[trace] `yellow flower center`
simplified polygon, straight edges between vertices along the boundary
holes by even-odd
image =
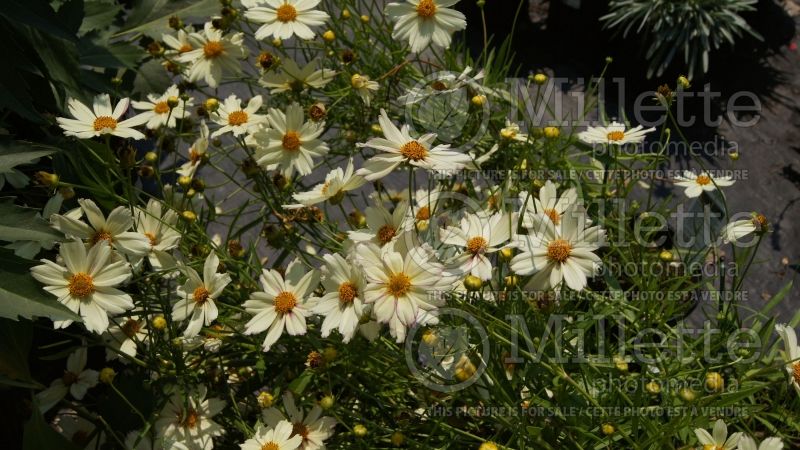
[[[285,3],[279,7],[276,11],[276,15],[278,20],[285,23],[293,21],[297,18],[297,10],[291,4]]]
[[[768,223],[767,218],[762,214],[756,214],[753,219],[755,225],[761,230],[765,229],[767,227]]]
[[[341,283],[338,289],[339,299],[341,304],[343,305],[352,303],[357,294],[357,290],[355,285],[348,281],[347,282]]]
[[[607,134],[607,137],[609,141],[618,141],[622,140],[625,136],[623,131],[612,131]]]
[[[90,239],[90,243],[93,245],[103,240],[109,242],[109,246],[113,240],[112,234],[108,231],[101,229],[95,232]]]
[[[292,130],[288,130],[282,139],[282,145],[285,150],[292,151],[296,151],[300,147],[301,143],[300,137],[298,132]]]
[[[389,224],[383,226],[378,230],[377,237],[382,246],[388,243],[395,237],[396,233],[396,229]]]
[[[185,53],[193,50],[192,46],[188,44],[183,44],[178,50],[179,53]]]
[[[407,294],[411,287],[411,280],[406,274],[402,273],[391,274],[387,286],[387,290],[390,295],[397,297],[401,297]]]
[[[544,209],[544,214],[548,216],[550,218],[554,225],[559,225],[560,223],[560,214],[554,209]]]
[[[210,59],[215,58],[219,56],[224,52],[224,48],[221,42],[217,41],[208,41],[203,45],[203,50],[205,58]]]
[[[186,428],[190,428],[191,429],[196,427],[199,419],[197,411],[192,408],[189,408],[185,416],[180,421],[182,426]]]
[[[275,297],[274,302],[274,307],[277,313],[283,314],[291,312],[297,303],[297,299],[295,295],[290,292],[282,291]]]
[[[82,299],[87,297],[93,293],[95,289],[92,276],[84,272],[79,272],[72,275],[68,283],[68,289],[71,296]]]
[[[413,161],[417,161],[425,159],[427,157],[428,153],[427,149],[418,142],[416,141],[410,141],[402,146],[400,149],[400,153],[405,157]]]
[[[231,112],[228,116],[228,121],[229,125],[233,126],[237,126],[241,125],[246,124],[248,120],[248,113],[242,110]]]
[[[152,233],[146,232],[144,233],[143,234],[149,239],[151,247],[152,246],[154,246],[158,245],[158,240],[156,236]]]
[[[93,127],[95,131],[102,131],[108,129],[115,130],[117,126],[117,120],[112,117],[108,116],[99,116],[94,120]]]
[[[210,293],[204,286],[200,286],[195,289],[193,293],[193,299],[196,304],[201,305],[205,303],[209,299]]]
[[[169,112],[170,108],[167,102],[166,101],[162,101],[155,104],[153,110],[156,114],[164,114]]]
[[[552,241],[548,244],[547,251],[547,257],[552,261],[562,263],[566,261],[570,255],[572,248],[571,244],[567,241],[563,239],[557,239]]]
[[[703,446],[703,450],[724,450],[724,447],[716,445],[717,444],[706,444]]]
[[[280,450],[280,446],[276,443],[272,441],[266,443],[261,446],[261,450]]]
[[[424,19],[430,18],[434,16],[437,10],[437,7],[433,0],[421,0],[418,5],[416,9],[418,16]]]
[[[711,183],[711,179],[709,176],[705,175],[699,175],[696,179],[697,184],[702,186],[707,185]]]
[[[130,319],[120,328],[126,336],[130,338],[134,337],[138,333],[141,328],[141,324],[138,320]]]
[[[793,377],[795,382],[799,384],[800,384],[800,362],[795,362],[792,367],[793,367]]]
[[[351,84],[353,88],[358,89],[364,88],[369,80],[368,78],[359,74],[354,74],[351,78]]]
[[[476,255],[485,251],[488,243],[484,238],[480,236],[476,236],[471,238],[467,241],[466,248],[469,253]]]
[[[63,376],[62,377],[62,381],[64,385],[69,386],[73,384],[78,381],[79,376],[78,375],[74,373],[69,371],[65,371]]]
[[[430,209],[428,206],[424,206],[420,208],[416,214],[416,219],[419,220],[429,220],[430,218]]]

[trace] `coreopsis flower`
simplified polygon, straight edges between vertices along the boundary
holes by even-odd
[[[276,109],[270,109],[267,117],[269,124],[269,128],[262,128],[251,135],[246,143],[256,146],[255,157],[258,164],[262,166],[278,165],[282,170],[283,175],[287,177],[291,176],[295,170],[302,175],[310,174],[314,168],[313,158],[322,156],[328,153],[329,149],[328,145],[318,137],[324,132],[324,122],[305,121],[303,108],[298,104],[294,103],[288,106],[285,113]]]
[[[467,214],[463,217],[459,226],[446,227],[440,230],[440,239],[444,244],[458,247],[463,249],[462,253],[456,256],[452,264],[458,267],[459,274],[470,274],[484,280],[489,280],[492,276],[492,264],[487,255],[495,252],[501,249],[503,244],[509,241],[516,228],[516,216],[504,213],[497,213],[490,216],[479,214]]]
[[[520,142],[526,142],[528,139],[528,134],[522,133],[520,128],[518,124],[514,123],[507,119],[506,120],[505,127],[500,130],[500,136],[504,139],[508,140],[512,140]]]
[[[174,265],[174,260],[168,252],[177,247],[181,239],[181,235],[177,228],[178,215],[174,210],[168,209],[162,213],[162,203],[155,199],[150,199],[145,209],[137,207],[135,211],[135,219],[137,231],[146,237],[150,245],[147,255],[150,263],[154,269],[170,268]]]
[[[182,270],[187,278],[185,284],[177,289],[177,294],[181,299],[172,307],[172,320],[177,321],[182,321],[189,318],[189,323],[183,334],[187,338],[197,336],[202,326],[209,326],[218,316],[216,301],[222,293],[224,289],[231,281],[230,275],[217,273],[217,269],[219,265],[219,257],[212,251],[205,260],[202,279],[192,267],[183,267]]]
[[[200,133],[198,137],[190,147],[188,153],[188,160],[175,171],[181,176],[193,177],[197,171],[206,155],[208,150],[210,133],[205,121],[206,120],[201,120],[199,129]]]
[[[418,189],[414,194],[414,206],[409,208],[409,215],[413,215],[413,218],[416,222],[419,230],[420,223],[427,223],[431,218],[439,203],[439,199],[442,193],[438,186],[431,189]]]
[[[303,439],[301,435],[293,433],[293,427],[291,423],[283,419],[272,427],[261,427],[257,428],[253,437],[240,445],[242,450],[261,450],[265,449],[272,450],[294,450],[299,447]]]
[[[223,435],[225,431],[222,426],[211,419],[225,408],[226,402],[218,398],[206,398],[207,390],[205,386],[200,385],[186,396],[179,392],[172,395],[167,404],[163,407],[155,424],[156,434],[165,442],[178,442],[184,445],[188,450],[209,450],[214,448],[213,438]]]
[[[176,125],[176,119],[184,119],[187,115],[187,109],[193,107],[193,99],[191,98],[185,101],[181,99],[179,90],[176,85],[171,85],[162,95],[148,94],[148,101],[132,101],[133,108],[144,111],[140,115],[146,118],[146,127],[149,129],[156,129],[160,127],[165,126],[173,129]],[[170,106],[170,102],[175,102],[175,106]]]
[[[785,349],[784,359],[787,361],[786,370],[790,377],[789,382],[800,396],[800,348],[795,330],[789,325],[778,324],[774,327],[784,341]]]
[[[190,64],[188,76],[189,81],[195,82],[203,79],[210,87],[215,88],[220,84],[224,72],[238,73],[240,69],[239,59],[246,58],[248,52],[243,43],[243,34],[238,32],[224,37],[221,30],[214,28],[211,22],[207,22],[202,33],[192,33],[189,40],[195,44],[193,49],[180,54],[175,58],[179,61]]]
[[[649,128],[645,129],[640,125],[634,128],[626,130],[626,125],[617,122],[613,122],[608,126],[589,127],[586,131],[578,133],[578,139],[585,143],[590,145],[609,144],[623,145],[628,144],[638,144],[644,141],[647,134],[655,130],[655,128]]]
[[[738,450],[781,450],[784,448],[784,444],[780,438],[774,437],[770,437],[763,440],[760,445],[757,445],[754,439],[747,435],[742,435],[738,444]]]
[[[130,99],[126,98],[120,99],[112,110],[109,94],[100,94],[94,98],[92,109],[75,99],[69,99],[67,103],[68,109],[73,118],[58,117],[57,120],[65,135],[85,139],[107,134],[123,138],[144,139],[145,135],[133,128],[148,121],[149,117],[141,114],[125,120],[121,120],[130,106]]]
[[[699,196],[704,192],[709,192],[713,191],[719,187],[726,187],[732,185],[735,181],[729,176],[712,177],[708,172],[701,172],[696,175],[691,171],[683,171],[683,176],[676,176],[675,185],[681,187],[685,188],[684,194],[690,198],[695,198]]]
[[[587,286],[587,276],[592,276],[600,269],[601,261],[593,252],[601,246],[605,233],[598,225],[586,229],[586,216],[573,205],[563,214],[559,225],[555,225],[547,216],[533,216],[532,234],[520,235],[519,247],[522,251],[511,259],[511,270],[518,275],[535,274],[530,282],[530,286],[538,290],[545,290],[559,286],[563,280],[572,289],[579,291]]]
[[[66,369],[63,376],[53,381],[48,388],[36,394],[40,410],[43,413],[49,410],[69,393],[77,400],[82,400],[88,390],[98,384],[99,372],[90,369],[86,369],[87,357],[87,347],[80,347],[68,356],[66,364]]]
[[[729,223],[720,231],[720,235],[724,243],[731,243],[736,244],[741,243],[743,238],[753,233],[763,233],[768,231],[769,226],[765,215],[753,212],[750,219],[739,220]]]
[[[371,98],[374,94],[373,91],[377,91],[380,86],[376,81],[372,81],[367,75],[355,74],[351,78],[351,85],[354,91],[368,107],[370,104]]]
[[[526,191],[520,192],[519,199],[524,203],[524,207],[521,212],[523,215],[522,227],[529,228],[534,225],[534,215],[543,215],[550,219],[556,225],[560,225],[562,215],[573,205],[578,204],[578,197],[576,188],[570,188],[562,192],[559,198],[555,184],[548,179],[542,188],[540,188],[538,197],[531,195]]]
[[[299,260],[294,260],[287,268],[284,276],[275,270],[263,270],[260,280],[263,291],[253,292],[248,300],[244,304],[246,311],[254,316],[245,326],[245,334],[256,334],[268,330],[262,345],[265,352],[269,351],[272,346],[280,337],[285,329],[292,336],[303,335],[307,331],[306,318],[311,315],[311,308],[315,305],[309,296],[317,286],[319,281],[318,271],[306,269]]]
[[[723,420],[719,419],[715,423],[711,434],[706,429],[698,428],[694,430],[696,436],[700,443],[705,447],[702,448],[710,448],[722,450],[732,450],[736,448],[742,435],[741,431],[734,433],[729,437],[727,427]]]
[[[246,107],[241,107],[241,100],[234,94],[230,94],[220,106],[216,115],[213,115],[213,121],[222,126],[211,134],[212,138],[219,136],[227,132],[232,132],[234,136],[238,136],[256,131],[260,125],[265,123],[267,119],[266,116],[257,113],[263,103],[262,95],[256,95],[249,100]]]
[[[101,429],[98,433],[97,427],[89,420],[79,415],[77,411],[70,409],[61,409],[57,413],[53,421],[53,426],[61,435],[75,446],[79,448],[93,449],[102,448],[106,440],[106,435]]]
[[[106,218],[95,202],[89,199],[79,199],[80,210],[86,217],[89,223],[87,224],[77,218],[75,214],[54,215],[50,218],[55,227],[68,236],[84,240],[90,245],[94,245],[102,241],[108,244],[114,249],[128,255],[139,256],[147,254],[150,249],[150,243],[145,235],[130,230],[133,225],[133,218],[129,208],[119,206],[110,212]]]
[[[381,248],[371,243],[359,244],[356,250],[358,258],[364,270],[367,284],[364,290],[364,298],[366,303],[373,305],[375,317],[379,322],[388,324],[392,335],[398,343],[405,339],[407,328],[417,324],[436,323],[435,310],[444,304],[443,293],[451,291],[454,285],[454,279],[435,258],[432,249],[427,243],[417,247],[398,245],[388,245]]]
[[[362,230],[354,230],[348,231],[348,235],[351,240],[357,243],[366,242],[371,242],[382,247],[397,240],[404,231],[411,229],[413,222],[408,212],[409,207],[407,201],[403,200],[397,204],[394,210],[390,212],[379,202],[365,209],[366,222],[367,228]]]
[[[310,191],[297,193],[293,193],[293,198],[303,206],[309,206],[327,201],[334,203],[340,203],[346,192],[356,189],[362,186],[367,181],[362,177],[354,174],[354,167],[352,158],[351,157],[345,170],[337,167],[327,174],[325,182],[314,186]]]
[[[307,64],[301,69],[294,60],[286,58],[282,61],[280,66],[275,70],[266,73],[260,81],[260,85],[271,89],[270,93],[275,94],[288,91],[302,91],[309,88],[316,89],[320,89],[329,83],[337,73],[331,69],[319,68],[320,64],[317,60],[313,60]]]
[[[361,268],[356,264],[349,263],[339,254],[327,254],[322,257],[326,261],[323,270],[322,284],[326,292],[316,303],[313,312],[325,317],[321,330],[321,336],[326,339],[333,329],[338,329],[345,343],[349,342],[357,331],[360,319],[364,314],[363,291],[365,284],[365,279]]]
[[[181,55],[190,51],[194,50],[195,47],[191,41],[190,36],[187,32],[182,29],[177,31],[175,36],[168,34],[162,34],[162,40],[170,49],[165,52],[165,55],[172,56]]]
[[[243,0],[243,4],[246,8],[245,17],[252,22],[262,24],[255,33],[255,38],[260,41],[271,36],[278,39],[288,39],[295,35],[301,39],[308,40],[313,39],[315,34],[311,27],[323,26],[330,17],[327,13],[313,9],[319,4],[321,0],[266,0]]]
[[[385,137],[371,139],[365,143],[358,143],[358,147],[368,147],[383,152],[369,159],[356,173],[371,181],[384,177],[404,162],[416,167],[432,170],[453,170],[460,169],[471,160],[468,155],[450,150],[448,145],[439,145],[431,147],[437,134],[426,134],[416,139],[410,137],[408,124],[399,129],[392,123],[385,111],[381,110],[379,124]]]
[[[108,328],[109,320],[108,315],[120,314],[135,307],[131,297],[116,287],[130,278],[131,272],[130,266],[123,260],[112,261],[112,249],[104,243],[95,244],[87,253],[86,245],[79,241],[61,243],[60,253],[64,266],[45,259],[41,260],[44,264],[30,268],[32,276],[45,285],[44,290],[57,297],[59,302],[81,317],[84,325],[88,331],[101,334]],[[54,321],[55,328],[64,328],[72,324],[72,320]]]
[[[459,0],[410,0],[400,3],[391,3],[386,6],[385,12],[395,24],[393,31],[393,38],[407,40],[411,47],[411,51],[418,53],[424,50],[431,42],[437,47],[446,48],[450,46],[453,33],[466,28],[466,18],[462,13],[449,7],[456,4]]]
[[[119,360],[124,363],[128,363],[128,359],[122,356],[135,357],[137,352],[137,344],[145,343],[148,335],[147,322],[144,318],[135,315],[128,317],[122,317],[118,319],[111,319],[115,323],[109,327],[107,333],[104,334],[104,340],[108,348],[106,350],[106,360]]]
[[[292,427],[292,436],[301,437],[301,441],[298,448],[302,450],[322,450],[326,448],[324,441],[333,435],[333,430],[336,425],[335,419],[322,415],[322,408],[316,404],[307,415],[301,409],[296,406],[293,395],[287,391],[283,396],[283,407],[289,417],[285,417],[275,406],[262,411],[262,420],[270,427],[276,429],[282,423],[289,422]]]

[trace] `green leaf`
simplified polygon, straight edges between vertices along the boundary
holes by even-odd
[[[142,0],[134,6],[132,14],[122,30],[116,36],[132,33],[139,33],[160,39],[161,34],[168,31],[168,19],[173,15],[185,20],[188,17],[206,17],[218,14],[219,10],[219,0],[181,0],[177,1],[161,0]]]
[[[39,385],[31,378],[28,362],[28,357],[31,345],[32,337],[32,324],[29,322],[15,322],[5,319],[0,319],[0,384],[21,385],[30,385],[35,386]]]
[[[65,450],[78,450],[78,447],[68,440],[45,422],[44,418],[40,412],[38,405],[34,404],[31,408],[33,412],[30,419],[24,426],[23,435],[22,450],[60,449]]]
[[[146,94],[154,92],[163,92],[172,84],[172,80],[165,69],[158,60],[150,60],[139,67],[134,83],[133,92],[138,93]]]
[[[122,6],[113,2],[99,0],[93,1],[89,0],[84,3],[85,16],[78,32],[81,36],[90,32],[108,27],[122,10]]]
[[[86,39],[82,39],[78,47],[80,54],[80,64],[90,66],[106,68],[134,68],[136,64],[144,55],[143,49],[127,43],[120,43],[101,46],[94,43]]]
[[[28,164],[41,157],[49,155],[59,150],[57,148],[29,142],[19,141],[8,141],[0,143],[0,173],[6,172],[10,169],[23,164]]]
[[[297,395],[301,395],[306,389],[314,376],[314,372],[310,370],[306,370],[292,381],[288,386],[290,391]]]
[[[8,250],[0,249],[0,277],[3,281],[0,285],[0,317],[16,320],[21,317],[30,319],[34,317],[46,317],[52,320],[72,320],[78,322],[82,320],[79,316],[58,302],[56,297],[46,293],[41,286],[30,274],[31,262],[15,256]]]
[[[0,198],[0,240],[9,242],[24,241],[33,241],[50,243],[62,240],[64,236],[56,230],[52,228],[48,222],[41,218],[38,210],[13,204],[13,198],[5,197],[7,198]]]

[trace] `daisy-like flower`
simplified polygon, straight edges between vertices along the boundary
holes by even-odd
[[[130,296],[115,287],[128,280],[131,275],[131,269],[127,262],[120,260],[112,263],[112,251],[109,246],[101,243],[95,245],[87,252],[86,247],[81,241],[62,243],[59,254],[63,260],[63,266],[48,260],[42,259],[43,264],[31,268],[32,276],[45,285],[44,290],[56,296],[58,301],[75,313],[80,315],[87,330],[99,334],[103,333],[109,326],[108,314],[120,314],[135,307]],[[72,324],[72,320],[54,321],[55,328],[64,328]]]
[[[506,120],[506,126],[500,130],[500,135],[503,139],[508,140],[512,140],[520,142],[526,142],[528,139],[528,134],[522,133],[518,124],[514,123],[507,119]]]
[[[691,171],[683,171],[683,176],[677,176],[675,180],[675,185],[681,187],[685,188],[684,194],[690,198],[694,198],[698,197],[704,192],[710,192],[718,188],[730,186],[736,182],[729,176],[712,177],[708,172],[701,172],[696,175]]]
[[[226,402],[218,398],[206,398],[207,390],[205,386],[200,385],[186,397],[179,392],[172,395],[167,404],[163,407],[155,424],[157,435],[166,442],[180,442],[189,450],[209,450],[214,448],[213,437],[221,436],[225,431],[222,427],[211,419],[225,408]]]
[[[455,258],[454,263],[459,269],[460,274],[470,274],[478,277],[482,280],[490,280],[492,275],[492,264],[487,256],[501,249],[503,243],[507,242],[515,232],[516,224],[516,216],[503,213],[498,213],[490,216],[474,214],[467,214],[462,218],[460,226],[447,227],[440,230],[441,241],[445,244],[463,248],[463,252]]]
[[[301,69],[294,60],[288,59],[281,60],[281,64],[276,70],[268,72],[260,81],[260,85],[271,89],[270,93],[275,94],[288,91],[302,91],[308,88],[319,89],[328,84],[337,73],[331,69],[319,68],[320,64],[317,60],[313,60],[307,64]]]
[[[140,114],[146,118],[146,127],[149,129],[156,129],[160,127],[165,126],[173,129],[176,125],[176,119],[184,119],[187,115],[187,110],[193,106],[193,99],[191,98],[185,101],[181,99],[179,90],[176,85],[172,85],[160,96],[153,94],[148,94],[148,101],[133,101],[132,105],[134,109],[146,111]],[[170,102],[174,102],[176,106],[170,106]]]
[[[787,362],[786,370],[790,377],[789,382],[800,396],[800,345],[799,347],[796,333],[794,329],[787,325],[778,324],[774,327],[784,341],[785,349],[785,353],[784,357]]]
[[[145,135],[133,128],[148,121],[149,117],[141,114],[125,120],[121,120],[130,106],[130,99],[126,98],[121,99],[112,110],[109,94],[100,94],[94,98],[92,109],[75,99],[69,99],[67,103],[69,111],[73,118],[58,117],[57,120],[65,135],[85,139],[107,134],[123,138],[144,139]]]
[[[188,52],[194,50],[194,46],[191,41],[190,36],[187,32],[182,29],[177,31],[175,36],[168,34],[162,34],[162,41],[171,49],[164,52],[168,56],[180,55]]]
[[[704,446],[703,448],[710,448],[716,450],[732,450],[736,448],[742,435],[741,431],[734,433],[729,437],[727,427],[723,420],[719,419],[715,423],[712,431],[713,435],[706,430],[701,428],[698,428],[694,430],[696,436],[700,443]]]
[[[298,434],[293,434],[293,427],[291,423],[283,419],[272,427],[261,427],[257,429],[253,437],[240,445],[242,450],[296,450],[299,446],[304,438]]]
[[[174,266],[174,260],[168,252],[177,247],[182,236],[177,230],[178,215],[174,210],[168,209],[162,213],[162,203],[155,199],[150,199],[147,204],[146,209],[136,207],[136,222],[137,230],[148,239],[150,246],[147,256],[150,263],[154,269],[168,268]]]
[[[145,235],[140,233],[129,231],[133,225],[133,218],[129,208],[120,206],[111,211],[106,219],[97,205],[91,199],[79,199],[80,210],[86,217],[89,223],[87,224],[70,214],[60,215],[53,215],[51,219],[54,223],[55,227],[69,236],[87,241],[91,246],[103,241],[116,250],[129,255],[140,256],[147,254],[150,249],[150,243]]]
[[[392,123],[385,111],[381,110],[379,121],[380,126],[385,137],[371,139],[367,142],[356,144],[360,147],[367,147],[384,152],[369,159],[356,173],[371,181],[382,178],[391,172],[402,163],[406,162],[413,166],[419,167],[430,170],[453,170],[460,169],[471,160],[469,156],[449,149],[449,145],[443,145],[431,146],[437,134],[426,134],[416,139],[410,137],[408,124],[399,129]]]
[[[327,201],[336,204],[340,203],[344,197],[345,193],[361,187],[366,181],[363,177],[354,174],[354,167],[352,157],[348,162],[346,169],[336,168],[327,174],[325,182],[314,186],[310,191],[293,194],[294,199],[299,202],[302,206],[310,206]]]
[[[58,411],[53,423],[54,428],[66,439],[78,448],[91,449],[101,448],[104,444],[106,440],[106,435],[102,429],[98,431],[94,423],[78,414],[75,410],[69,409],[62,409]]]
[[[181,62],[191,64],[188,75],[189,81],[195,82],[203,79],[210,87],[214,88],[218,86],[222,80],[223,72],[238,73],[241,69],[238,59],[245,59],[248,53],[243,43],[243,33],[237,33],[224,37],[222,31],[214,28],[211,22],[207,22],[202,33],[192,33],[189,38],[193,44],[193,49],[180,54],[175,58]]]
[[[306,416],[304,411],[296,406],[292,393],[286,392],[283,396],[283,404],[288,417],[286,417],[275,407],[269,408],[263,411],[262,416],[263,421],[270,427],[276,429],[282,423],[288,422],[292,425],[291,437],[301,437],[299,450],[325,450],[324,441],[333,435],[333,430],[336,425],[335,419],[322,415],[322,408],[316,404]]]
[[[402,245],[390,245],[380,248],[371,243],[357,245],[357,254],[365,273],[367,284],[364,290],[365,302],[373,305],[375,317],[379,322],[388,324],[392,335],[398,343],[405,339],[407,328],[416,324],[436,323],[435,310],[444,304],[443,296],[438,294],[451,291],[454,284],[454,279],[435,258],[432,249],[426,244],[418,247],[406,248]]]
[[[132,358],[136,356],[138,344],[145,343],[148,333],[146,319],[135,316],[124,317],[114,321],[114,325],[110,326],[107,333],[104,336],[105,343],[109,348],[106,349],[106,360],[119,360],[124,363],[128,363],[128,359],[121,356],[124,355]]]
[[[295,35],[301,39],[308,40],[313,39],[315,34],[311,27],[323,26],[330,16],[326,13],[312,9],[319,4],[320,0],[243,0],[243,4],[247,9],[244,16],[253,22],[264,24],[255,32],[255,39],[262,40],[271,36],[278,39],[288,39]]]
[[[260,279],[263,291],[252,293],[249,300],[244,303],[245,310],[254,316],[245,326],[245,334],[257,334],[269,329],[263,342],[263,351],[268,352],[272,346],[280,337],[285,329],[292,336],[302,335],[307,332],[306,317],[311,316],[311,309],[315,304],[307,298],[317,286],[319,281],[318,271],[306,269],[299,260],[295,260],[287,267],[285,277],[275,270],[263,270]]]
[[[780,438],[774,437],[767,438],[760,443],[758,446],[752,437],[746,435],[742,435],[738,444],[738,450],[781,450],[784,448],[784,444]]]
[[[209,326],[218,316],[218,310],[215,302],[222,293],[224,289],[231,281],[230,275],[217,273],[217,269],[219,265],[219,257],[212,251],[205,260],[202,280],[196,271],[190,267],[184,267],[183,270],[187,278],[185,284],[176,290],[181,299],[172,307],[172,320],[181,321],[189,317],[189,323],[183,334],[187,338],[197,336],[202,326]]]
[[[85,369],[87,361],[87,347],[81,347],[76,350],[67,358],[66,367],[64,374],[61,378],[54,380],[48,388],[36,394],[40,410],[43,413],[49,410],[69,393],[77,400],[82,400],[88,390],[98,384],[99,372],[89,369]]]
[[[769,225],[765,215],[753,212],[750,219],[739,220],[729,223],[721,230],[720,235],[724,243],[731,243],[736,244],[741,243],[743,238],[753,233],[763,233],[769,230]]]
[[[413,214],[413,218],[416,222],[417,229],[419,229],[425,225],[427,225],[438,205],[440,197],[442,193],[438,186],[430,190],[426,189],[418,189],[414,194],[414,207],[409,209],[409,214]]]
[[[206,157],[209,144],[209,130],[206,124],[205,120],[201,120],[199,131],[201,132],[198,137],[189,149],[188,154],[188,160],[175,171],[181,176],[193,177]]]
[[[634,128],[627,130],[625,125],[617,122],[612,122],[609,126],[605,127],[601,126],[595,127],[590,127],[585,131],[578,133],[578,139],[585,143],[590,145],[613,144],[619,145],[632,144],[638,144],[644,141],[647,134],[655,130],[655,128],[649,128],[645,129],[640,125]]]
[[[530,228],[534,225],[534,215],[543,215],[550,219],[554,225],[560,225],[563,214],[573,205],[578,204],[578,197],[576,188],[570,188],[562,192],[561,197],[558,196],[555,184],[548,179],[540,190],[538,197],[531,195],[526,191],[520,192],[519,199],[524,203],[524,207],[522,211],[523,217],[523,227]]]
[[[556,225],[546,216],[535,216],[531,234],[518,236],[522,239],[518,244],[522,251],[511,260],[511,268],[517,275],[527,275],[535,273],[529,284],[535,289],[544,290],[557,287],[563,280],[573,290],[580,291],[587,286],[587,276],[592,276],[600,269],[601,261],[593,252],[601,246],[605,233],[599,226],[585,228],[586,224],[585,214],[578,210],[577,206],[571,206],[561,218],[560,225]]]
[[[408,202],[404,200],[398,203],[394,210],[390,213],[382,204],[378,202],[373,206],[365,208],[365,214],[367,230],[356,230],[348,231],[348,235],[350,239],[357,243],[364,242],[371,242],[381,247],[393,242],[397,240],[404,231],[408,230],[412,227],[413,222],[408,212]]]
[[[393,38],[407,40],[411,47],[411,51],[418,53],[424,50],[431,42],[437,47],[448,48],[451,43],[453,33],[466,28],[466,18],[462,13],[448,7],[456,4],[459,0],[410,0],[400,3],[391,3],[386,6],[385,12],[394,23]]]
[[[269,166],[277,163],[285,176],[290,177],[296,169],[300,175],[306,175],[312,172],[314,164],[312,158],[322,156],[328,153],[329,149],[328,145],[318,137],[324,132],[324,122],[305,121],[303,108],[295,102],[287,107],[286,113],[276,109],[270,109],[267,117],[270,128],[261,128],[246,141],[250,145],[256,145],[255,157],[258,164],[262,166]]]
[[[368,76],[360,74],[354,74],[351,78],[351,85],[354,91],[368,107],[370,105],[371,97],[375,94],[373,93],[379,89],[379,84],[375,81],[370,80]]]
[[[242,108],[241,101],[235,94],[231,94],[220,106],[217,112],[213,117],[214,122],[222,126],[210,135],[213,138],[219,136],[227,132],[232,132],[234,136],[239,136],[248,133],[256,131],[260,125],[266,122],[266,117],[257,113],[263,103],[262,95],[256,95],[249,100],[246,107]]]
[[[323,270],[322,284],[327,293],[317,301],[312,311],[325,317],[322,325],[321,336],[326,339],[333,329],[338,329],[342,336],[345,343],[349,342],[356,333],[360,319],[364,315],[363,292],[365,281],[361,268],[356,264],[351,264],[338,254],[328,254],[323,256],[325,263]]]

